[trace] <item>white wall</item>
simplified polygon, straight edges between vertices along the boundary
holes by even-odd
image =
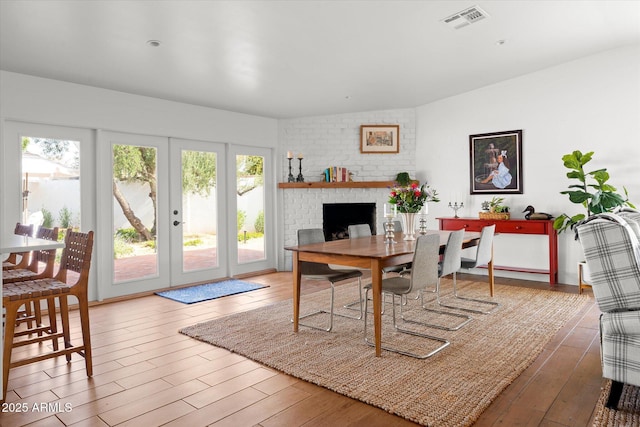
[[[464,194],[465,207],[458,215],[477,217],[481,202],[491,197],[484,195],[469,195],[469,135],[519,129],[523,129],[523,195],[505,195],[513,217],[523,217],[522,210],[530,204],[540,211],[558,215],[562,213],[575,214],[583,211],[558,192],[566,190],[569,184],[561,157],[575,150],[596,152],[594,158],[587,166],[588,171],[606,166],[611,176],[610,183],[622,190],[623,185],[628,189],[631,201],[640,206],[640,173],[638,167],[640,156],[640,46],[636,45],[609,51],[419,107],[417,111],[417,145],[416,156],[419,176],[427,179],[437,187],[455,194]],[[534,237],[498,236],[496,243],[496,264],[546,268],[547,262],[546,239]],[[559,240],[559,283],[577,284],[577,263],[582,257],[581,245],[574,241],[572,233],[562,233]],[[431,213],[436,216],[452,216],[445,203],[431,205]],[[548,276],[510,274],[528,279],[546,281]]]
[[[415,122],[415,108],[388,110],[281,120],[279,124],[279,145],[281,156],[280,182],[287,182],[288,164],[285,157],[287,151],[293,151],[296,157],[299,152],[304,155],[302,170],[306,182],[321,181],[321,172],[328,167],[335,166],[347,167],[354,175],[354,181],[382,181],[393,180],[399,171],[408,171],[413,176],[416,169],[415,149],[416,145]],[[322,228],[322,204],[327,203],[348,203],[371,202],[377,203],[377,230],[381,235],[383,222],[382,205],[387,199],[388,189],[372,189],[353,188],[355,189],[280,189],[278,201],[283,210],[280,216],[280,229],[284,231],[280,236],[278,262],[279,269],[291,270],[291,253],[281,248],[296,245],[297,239],[296,233],[298,228]],[[360,126],[367,124],[400,124],[399,154],[360,154]],[[299,164],[294,158],[292,175],[297,176]]]

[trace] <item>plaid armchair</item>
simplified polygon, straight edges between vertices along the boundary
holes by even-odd
[[[598,214],[576,228],[590,273],[593,292],[597,303],[602,313],[600,317],[601,357],[603,377],[611,379],[613,383],[607,404],[608,408],[616,408],[624,383],[640,386],[640,245],[639,241],[640,229],[632,217],[633,213],[628,213],[626,221],[622,216],[614,214]]]

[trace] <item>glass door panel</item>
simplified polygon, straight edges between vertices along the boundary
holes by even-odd
[[[171,205],[171,244],[172,286],[209,280],[227,276],[225,211],[219,207],[224,206],[225,194],[225,161],[225,145],[207,142],[174,139],[170,139]]]
[[[120,144],[114,144],[112,148],[113,182],[113,218],[114,230],[113,237],[114,259],[113,269],[114,273],[114,282],[118,282],[158,276],[157,237],[157,148],[150,146],[144,146]]]
[[[264,157],[240,154],[236,156],[236,190],[238,243],[237,258],[239,264],[265,259],[264,222],[265,205],[264,194]]]
[[[275,246],[273,213],[275,209],[274,202],[275,196],[274,192],[275,184],[273,177],[272,155],[269,149],[255,147],[235,146],[229,146],[229,152],[227,161],[229,166],[229,186],[234,192],[229,195],[227,211],[230,219],[228,223],[232,236],[229,241],[229,253],[233,255],[230,262],[230,272],[232,276],[266,270],[275,267]]]

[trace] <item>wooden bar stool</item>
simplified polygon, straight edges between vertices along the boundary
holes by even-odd
[[[67,361],[71,361],[71,354],[76,353],[84,357],[87,376],[92,376],[92,365],[88,301],[88,281],[93,243],[93,230],[87,233],[75,232],[68,228],[59,271],[54,277],[10,283],[3,286],[3,306],[6,310],[3,364],[3,402],[6,396],[10,368],[16,367],[64,355]],[[20,307],[26,304],[36,304],[49,299],[59,302],[62,331],[40,336],[14,342],[16,321]],[[72,344],[70,333],[68,301],[69,295],[78,299],[82,336],[82,344]],[[32,355],[19,360],[12,360],[12,351],[14,347],[20,347],[35,344],[42,354]],[[52,339],[62,339],[64,348],[45,352],[46,348],[38,344]],[[71,284],[66,283],[69,270],[79,274],[77,281]]]

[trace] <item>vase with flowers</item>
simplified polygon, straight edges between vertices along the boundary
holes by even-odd
[[[418,213],[422,213],[426,214],[427,207],[426,202],[439,202],[437,191],[426,184],[420,185],[419,181],[410,179],[408,173],[402,173],[397,176],[395,185],[391,189],[388,202],[396,206],[403,222],[404,240],[415,240],[415,218]]]

